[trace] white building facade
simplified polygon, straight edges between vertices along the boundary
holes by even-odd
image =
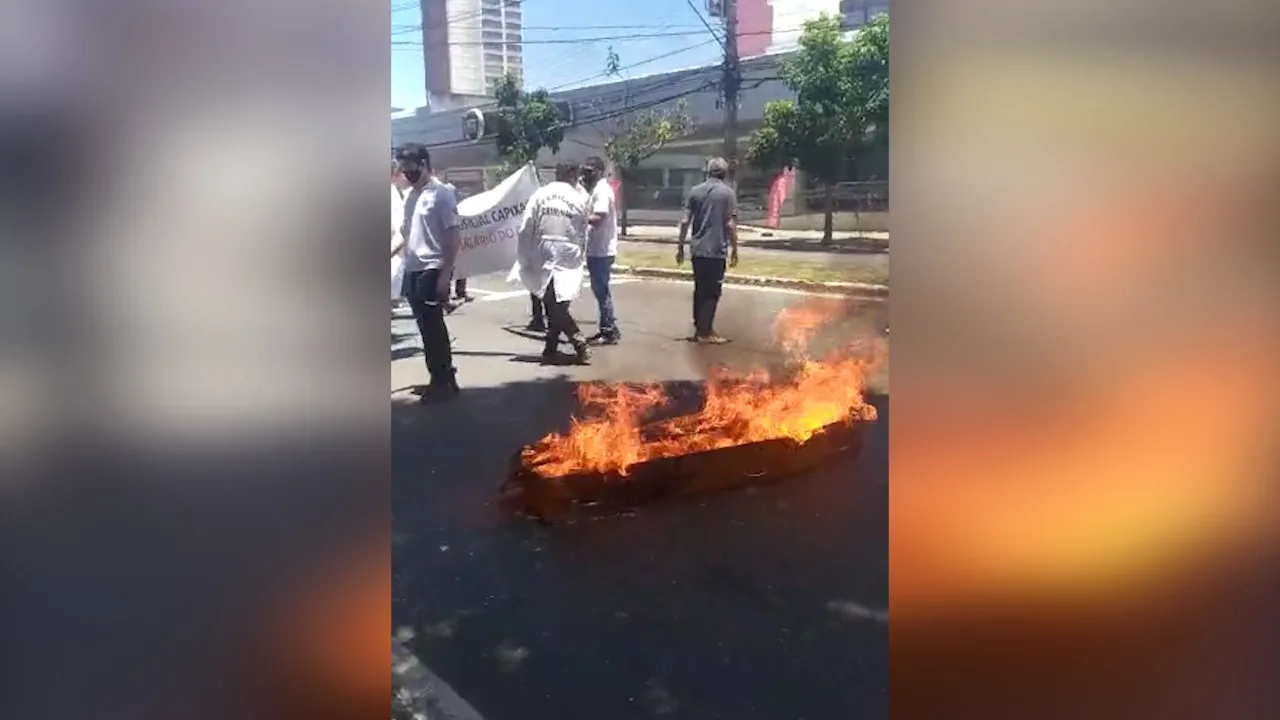
[[[491,98],[495,84],[507,73],[523,80],[523,18],[519,0],[420,0],[423,22],[423,53],[428,103],[434,110],[450,110],[475,104],[480,98]]]

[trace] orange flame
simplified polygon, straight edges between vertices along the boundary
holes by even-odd
[[[584,472],[626,476],[636,463],[762,441],[786,438],[803,444],[824,427],[843,421],[875,421],[877,411],[863,399],[867,376],[880,357],[879,348],[854,341],[818,360],[811,358],[815,335],[835,317],[840,303],[811,303],[781,311],[774,325],[775,341],[790,359],[784,374],[758,369],[737,374],[723,368],[713,369],[705,383],[705,402],[698,412],[660,420],[661,411],[669,407],[671,399],[660,384],[585,384],[577,391],[582,413],[574,417],[568,433],[552,433],[524,450],[523,464],[546,478]]]

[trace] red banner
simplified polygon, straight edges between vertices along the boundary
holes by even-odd
[[[769,186],[767,216],[767,226],[772,229],[779,229],[782,207],[790,193],[794,182],[795,173],[794,169],[788,169],[776,175]]]

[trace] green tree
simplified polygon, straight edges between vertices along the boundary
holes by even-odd
[[[686,104],[681,100],[670,107],[642,110],[628,113],[617,119],[617,127],[608,134],[604,144],[605,154],[617,170],[625,194],[636,169],[644,160],[656,154],[673,141],[693,134],[696,129],[696,122],[686,111]],[[620,219],[620,230],[623,235],[627,234],[627,203],[623,201]]]
[[[509,74],[499,80],[495,87],[496,113],[498,121],[495,136],[496,146],[504,161],[504,171],[512,172],[537,159],[539,151],[546,147],[556,154],[564,138],[565,119],[561,111],[545,89],[537,89],[530,92],[523,91],[515,77]]]
[[[604,153],[618,173],[625,196],[632,185],[633,171],[645,160],[656,154],[673,141],[692,135],[696,130],[696,121],[688,114],[686,102],[681,100],[665,108],[644,108],[632,111],[629,88],[624,88],[623,109],[610,128],[602,132]],[[606,75],[620,77],[621,71],[618,56],[610,46],[606,64]],[[620,231],[623,236],[627,235],[629,202],[621,202]]]
[[[822,184],[824,197],[823,244],[830,243],[833,235],[834,189],[849,161],[868,149],[888,141],[889,93],[889,16],[880,15],[857,31],[852,40],[846,40],[838,18],[825,14],[805,24],[797,52],[782,63],[780,75],[795,94],[795,99],[767,103],[762,127],[751,136],[746,155],[749,163],[759,169],[772,171],[795,166]]]

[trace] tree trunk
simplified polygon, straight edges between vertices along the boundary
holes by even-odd
[[[823,234],[821,242],[824,245],[830,245],[833,241],[833,218],[835,206],[834,186],[830,183],[824,183],[823,188],[823,207],[824,215]]]

